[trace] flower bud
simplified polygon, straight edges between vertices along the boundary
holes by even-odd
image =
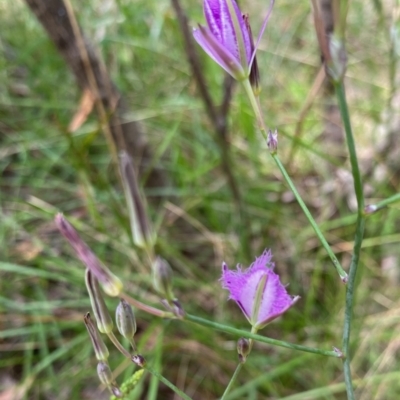
[[[93,312],[95,316],[97,324],[98,329],[101,333],[105,333],[107,334],[111,332],[113,328],[113,322],[103,298],[97,279],[93,275],[87,268],[85,278],[86,286],[89,294]]]
[[[378,207],[376,205],[372,204],[370,205],[368,205],[364,207],[364,214],[369,215],[375,213],[378,209]]]
[[[124,396],[122,391],[116,386],[112,385],[110,388],[110,389],[112,393],[115,398],[123,398]]]
[[[272,154],[275,154],[277,152],[278,142],[278,133],[276,129],[273,133],[271,130],[269,130],[267,140],[267,144],[268,148]]]
[[[146,362],[146,361],[142,355],[136,354],[131,357],[132,362],[133,362],[137,365],[142,368],[145,366]]]
[[[123,398],[123,395],[121,391],[115,384],[112,374],[111,370],[107,362],[101,361],[100,361],[97,366],[97,373],[100,380],[105,386],[107,386],[111,393],[117,398]]]
[[[90,313],[87,313],[84,317],[84,321],[90,337],[91,339],[97,360],[102,361],[107,360],[109,356],[109,352],[107,348],[98,331],[92,321],[90,317]]]
[[[253,61],[250,67],[249,80],[255,94],[257,95],[259,94],[261,90],[260,85],[260,76],[257,61],[256,55],[254,53],[254,55]],[[244,23],[245,27],[248,32],[250,44],[251,53],[253,54],[255,49],[253,37],[251,27],[249,22],[249,18],[248,14],[243,14],[242,16]]]
[[[342,17],[340,15],[344,10],[340,11],[341,3],[337,2],[338,7],[332,8],[333,21],[329,21],[326,17],[326,13],[324,13],[322,3],[315,0],[312,0],[315,29],[323,60],[325,67],[326,73],[334,82],[338,82],[342,81],[347,65],[347,56],[343,41],[344,34]],[[332,23],[335,28],[334,34],[329,27]]]
[[[337,82],[342,81],[344,75],[346,70],[347,64],[347,55],[344,44],[344,41],[339,38],[335,34],[331,34],[329,41],[329,49],[331,56],[331,64],[328,64],[328,71],[331,78]]]
[[[149,246],[153,246],[155,241],[155,236],[152,230],[151,225],[148,219],[147,210],[145,199],[140,190],[138,184],[132,161],[130,157],[126,152],[122,152],[120,156],[120,165],[125,195],[128,207],[132,236],[134,244],[142,248]]]
[[[337,354],[338,358],[344,358],[344,355],[342,351],[338,348],[334,346],[333,347],[333,351]]]
[[[248,339],[244,338],[240,338],[237,343],[237,350],[239,358],[239,362],[241,363],[245,363],[248,355],[250,352],[250,344]]]
[[[162,258],[158,256],[152,266],[153,270],[153,284],[155,289],[160,295],[164,296],[169,303],[175,299],[172,290],[172,281],[173,275],[172,270],[170,266],[167,261]]]
[[[113,381],[113,378],[111,370],[107,362],[103,361],[100,361],[97,366],[97,373],[101,382],[108,387],[112,385]]]
[[[118,296],[122,290],[123,286],[121,280],[116,276],[106,267],[102,264],[84,241],[80,237],[75,229],[64,217],[60,212],[55,218],[55,222],[62,235],[66,238],[75,251],[77,256],[84,264],[96,277],[101,284],[105,292],[110,296]]]
[[[182,306],[178,300],[176,299],[175,298],[172,302],[173,305],[172,310],[173,308],[173,313],[179,318],[184,318],[185,314],[185,312]]]
[[[137,329],[135,317],[131,306],[122,298],[117,306],[115,320],[116,318],[116,323],[118,330],[122,336],[128,339],[132,339]]]

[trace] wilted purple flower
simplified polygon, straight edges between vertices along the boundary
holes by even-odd
[[[289,309],[299,298],[299,296],[292,297],[287,292],[285,288],[282,284],[278,275],[273,272],[274,264],[271,262],[272,254],[270,250],[265,250],[261,256],[256,258],[255,262],[247,269],[243,271],[239,265],[236,271],[229,270],[227,265],[223,262],[222,269],[222,287],[230,291],[229,299],[235,300],[254,329],[260,329]]]
[[[238,6],[234,0],[204,0],[203,6],[207,27],[201,25],[193,31],[194,38],[207,54],[231,75],[238,80],[243,80],[248,78],[253,65],[256,67],[255,60],[255,54],[259,41],[266,26],[269,17],[272,10],[273,0],[271,2],[271,6],[264,22],[255,46],[254,47],[250,28],[247,17],[242,15]],[[253,75],[257,75],[256,71],[253,70]]]

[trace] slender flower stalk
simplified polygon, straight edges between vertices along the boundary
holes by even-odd
[[[252,339],[247,339],[242,337],[238,341],[237,346],[237,350],[239,358],[239,362],[232,376],[230,381],[225,390],[220,400],[224,400],[230,391],[239,374],[240,371],[247,360],[247,358],[251,351],[253,346],[254,340]],[[256,333],[258,328],[252,327],[251,333]]]
[[[228,325],[222,324],[190,314],[185,314],[185,320],[199,325],[230,334],[236,337],[243,337],[274,346],[282,347],[294,350],[337,358],[343,358],[343,354],[335,348],[335,350],[331,351],[296,344],[271,338],[241,329],[234,328]]]
[[[272,11],[274,1],[270,2],[270,7],[255,45],[253,45],[247,17],[240,19],[240,11],[234,0],[204,0],[204,12],[208,27],[201,26],[193,32],[195,39],[208,55],[237,80],[242,81],[245,90],[248,95],[257,120],[258,126],[265,140],[269,140],[260,107],[258,84],[250,82],[252,66],[255,62],[256,51]],[[328,253],[343,282],[347,283],[347,274],[343,269],[301,198],[276,154],[276,147],[270,152],[278,166],[284,174],[285,178],[322,244]]]
[[[338,358],[342,358],[343,355],[338,350],[332,351],[315,348],[296,344],[263,336],[241,329],[234,328],[228,325],[222,324],[189,314],[185,314],[182,320],[187,321],[218,331],[227,333],[239,338],[242,337],[250,339],[271,345],[320,355]],[[174,314],[153,308],[142,303],[129,296],[122,292],[121,297],[125,299],[130,304],[146,312],[161,318],[165,318],[172,319],[177,317]]]
[[[101,333],[105,333],[108,334],[113,328],[113,322],[111,317],[109,313],[100,289],[97,279],[93,275],[89,269],[86,270],[85,280],[86,286],[88,291],[93,312],[95,316],[98,329]]]
[[[124,293],[120,293],[120,297],[124,299],[130,304],[135,307],[142,310],[143,311],[161,318],[175,318],[174,314],[170,312],[164,311],[150,306],[139,301]]]
[[[277,165],[300,206],[319,240],[326,251],[332,262],[343,283],[347,283],[348,279],[348,274],[345,272],[338,259],[332,250],[329,244],[326,239],[302,198],[301,197],[294,184],[281,161],[277,153],[270,153]]]
[[[347,283],[348,276],[346,272],[345,272],[336,256],[333,252],[317,224],[300,195],[280,159],[277,153],[277,136],[276,132],[268,134],[265,125],[262,114],[258,96],[256,96],[251,87],[249,81],[244,81],[243,85],[248,96],[257,120],[257,124],[260,131],[267,143],[272,157],[277,165],[290,188],[303,211],[310,224],[314,230],[323,247],[324,247],[328,254],[343,283]]]
[[[240,362],[237,366],[224,392],[220,399],[221,400],[225,400],[225,399],[229,393],[233,386],[233,385],[237,378],[243,366],[243,363]]]

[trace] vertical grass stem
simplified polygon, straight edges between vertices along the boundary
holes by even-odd
[[[349,277],[346,294],[344,323],[343,330],[343,351],[345,355],[344,361],[344,373],[347,396],[349,400],[355,399],[351,373],[351,367],[350,340],[352,319],[355,295],[355,286],[356,278],[360,256],[361,247],[363,239],[365,226],[364,201],[364,197],[361,177],[359,168],[354,139],[351,127],[349,112],[345,95],[344,86],[342,82],[335,82],[335,90],[341,115],[343,121],[354,183],[354,187],[358,206],[355,238],[352,258],[349,273]]]

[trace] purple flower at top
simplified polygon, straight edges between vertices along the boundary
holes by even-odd
[[[271,262],[272,254],[270,250],[265,250],[261,256],[257,257],[255,261],[248,269],[244,270],[238,265],[236,271],[229,270],[227,265],[223,262],[222,269],[222,275],[221,279],[223,288],[229,290],[230,294],[229,299],[235,300],[250,323],[256,330],[263,327],[289,309],[299,298],[299,296],[292,297],[287,293],[286,289],[282,284],[278,275],[273,270],[275,264]]]
[[[271,0],[271,6],[264,22],[255,46],[254,47],[250,26],[248,23],[248,17],[242,15],[238,6],[234,0],[204,0],[203,6],[207,27],[201,25],[193,30],[194,38],[207,54],[231,75],[238,80],[243,80],[249,78],[251,69],[256,68],[255,57],[255,52],[272,10],[273,0]],[[257,74],[254,70],[252,74]]]

